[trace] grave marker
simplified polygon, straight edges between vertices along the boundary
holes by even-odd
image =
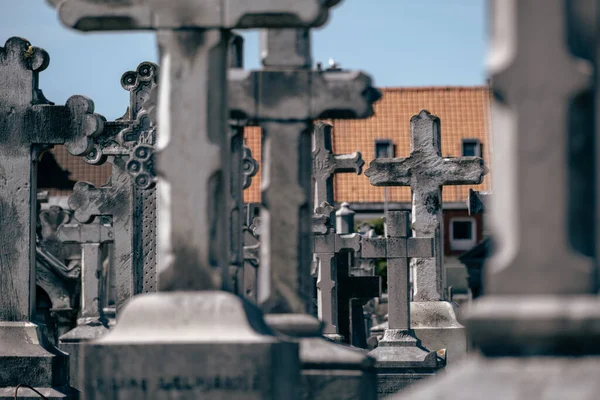
[[[361,153],[357,151],[350,154],[333,154],[332,135],[333,125],[323,122],[318,122],[315,126],[313,134],[313,148],[312,152],[313,168],[314,190],[314,206],[319,207],[325,202],[334,205],[334,175],[337,173],[352,173],[361,174],[364,163]],[[332,212],[329,216],[331,225],[335,223],[335,217]]]
[[[378,347],[369,354],[377,360],[378,376],[378,392],[380,397],[400,391],[413,382],[429,377],[434,374],[442,365],[438,360],[436,353],[423,348],[411,328],[410,317],[410,297],[409,258],[416,257],[425,258],[434,256],[434,239],[410,237],[410,226],[409,213],[404,211],[388,211],[385,218],[387,237],[383,238],[363,238],[364,245],[362,250],[363,258],[386,258],[388,275],[388,317],[389,327],[385,331],[383,339],[379,341]]]
[[[4,346],[0,350],[0,363],[2,367],[1,396],[14,391],[14,387],[22,383],[38,388],[49,398],[60,397],[62,392],[68,395],[72,389],[68,387],[67,357],[52,346],[48,346],[37,325],[31,323],[35,297],[35,237],[37,210],[36,162],[39,151],[55,144],[63,144],[72,155],[84,155],[91,150],[92,138],[100,133],[103,127],[102,117],[94,113],[93,101],[81,96],[71,96],[64,106],[57,106],[47,100],[38,86],[39,73],[45,70],[49,63],[49,56],[43,49],[32,46],[27,40],[14,37],[7,40],[4,47],[0,48],[0,98],[0,170],[4,179],[0,179],[0,220],[4,223],[0,233],[0,332]]]
[[[321,323],[312,316],[313,300],[310,275],[312,218],[311,195],[311,145],[312,121],[318,118],[337,117],[366,117],[372,114],[372,102],[379,98],[379,93],[371,87],[370,79],[362,73],[339,71],[311,71],[310,40],[308,30],[294,29],[271,29],[262,33],[263,70],[249,72],[232,70],[230,74],[232,110],[252,123],[260,125],[263,131],[263,177],[261,219],[261,259],[258,302],[267,314],[267,322],[275,329],[298,340],[301,348],[302,378],[302,397],[317,399],[340,399],[356,396],[361,399],[371,399],[375,395],[372,361],[361,352],[353,351],[324,340],[321,336]]]
[[[70,354],[70,374],[72,387],[81,390],[83,385],[79,378],[79,369],[83,365],[81,356],[83,343],[96,339],[108,331],[108,321],[103,315],[103,309],[107,302],[107,282],[101,278],[106,277],[106,273],[103,269],[102,248],[104,244],[113,242],[112,227],[97,222],[90,224],[67,224],[60,227],[58,231],[58,239],[67,244],[71,243],[80,245],[82,257],[81,266],[81,281],[80,314],[75,328],[60,336],[60,349]]]
[[[156,291],[156,197],[154,163],[154,146],[156,139],[156,129],[148,112],[144,107],[144,103],[149,99],[151,90],[157,85],[158,68],[154,63],[144,62],[138,66],[137,70],[124,73],[121,79],[121,86],[130,92],[130,103],[124,116],[114,121],[105,122],[104,133],[95,138],[93,151],[84,159],[91,165],[100,165],[107,161],[112,164],[112,173],[109,183],[98,188],[86,182],[77,182],[68,203],[79,222],[86,223],[98,216],[108,216],[112,218],[114,238],[114,259],[117,313],[134,294]]]
[[[240,2],[230,4],[221,0],[202,3],[186,0],[128,5],[67,0],[60,5],[62,20],[79,29],[158,28],[158,39],[161,56],[161,82],[158,104],[159,150],[157,164],[160,201],[159,266],[161,290],[171,291],[137,297],[128,304],[114,330],[86,351],[86,367],[90,373],[86,383],[86,392],[90,399],[108,396],[143,397],[143,392],[152,393],[153,398],[222,398],[275,399],[296,397],[298,372],[298,346],[275,337],[264,323],[259,310],[234,295],[210,290],[219,289],[225,284],[229,263],[227,201],[230,173],[230,150],[228,145],[227,60],[228,30],[234,28],[277,27],[305,27],[322,25],[327,20],[327,9],[337,1],[295,0]],[[147,368],[148,360],[165,360]],[[110,367],[116,364],[129,366],[117,371]],[[112,381],[126,382],[115,388]],[[132,17],[115,19],[115,14]]]
[[[444,299],[443,243],[440,236],[442,231],[443,218],[442,187],[448,185],[480,184],[486,170],[480,157],[442,158],[441,153],[440,124],[439,118],[424,110],[411,118],[411,155],[407,158],[388,159],[386,158],[374,159],[365,173],[373,186],[410,186],[412,193],[412,229],[417,237],[435,237],[435,259],[415,259],[411,261],[416,274],[414,300],[419,301],[440,301]]]
[[[597,265],[598,221],[588,213],[599,204],[590,187],[597,189],[597,169],[593,160],[598,156],[596,139],[598,130],[593,118],[597,113],[597,77],[584,59],[593,62],[596,69],[598,41],[597,2],[569,2],[536,0],[507,2],[501,0],[492,2],[493,38],[489,62],[494,98],[493,105],[494,161],[504,168],[494,168],[494,196],[490,202],[494,237],[494,254],[486,266],[485,295],[475,301],[467,316],[469,335],[480,354],[457,369],[431,380],[402,399],[441,398],[475,400],[484,394],[487,399],[525,398],[548,399],[555,397],[591,400],[598,397],[600,364],[598,355],[599,329]],[[587,215],[587,219],[579,223],[581,208]]]
[[[440,137],[440,119],[423,109],[419,114],[411,117],[411,155],[407,158],[386,159],[382,158],[373,160],[365,173],[373,186],[410,186],[412,191],[412,224],[413,234],[417,237],[433,237],[435,242],[435,257],[429,259],[411,258],[411,268],[414,274],[413,286],[414,290],[413,304],[411,308],[413,328],[425,347],[434,350],[446,348],[451,355],[451,364],[465,356],[468,344],[464,327],[457,322],[455,305],[445,300],[444,290],[445,284],[445,271],[443,261],[443,245],[440,235],[443,230],[442,187],[446,185],[473,184],[481,183],[486,170],[480,157],[441,158]]]

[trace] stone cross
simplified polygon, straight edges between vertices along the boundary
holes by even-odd
[[[94,113],[93,101],[81,96],[71,96],[64,106],[55,105],[46,99],[39,87],[39,74],[49,66],[49,56],[42,48],[33,47],[26,39],[11,37],[0,49],[0,179],[0,220],[2,224],[0,231],[0,334],[3,344],[0,349],[1,368],[0,391],[12,397],[16,387],[25,380],[49,397],[70,397],[72,390],[69,385],[66,356],[47,342],[38,326],[33,323],[36,287],[36,273],[37,163],[40,153],[55,144],[64,144],[69,153],[76,155],[84,155],[91,151],[93,137],[103,131],[103,118]],[[22,396],[36,396],[27,389],[21,392]]]
[[[92,138],[102,132],[103,122],[100,116],[94,113],[93,101],[81,96],[70,97],[65,106],[57,106],[47,100],[38,86],[38,75],[49,65],[49,56],[44,50],[33,46],[24,39],[14,37],[8,39],[4,47],[0,49],[0,86],[2,90],[0,106],[0,169],[5,179],[0,179],[0,219],[3,223],[1,240],[0,281],[0,321],[30,321],[34,304],[34,268],[36,216],[36,184],[35,180],[37,155],[44,145],[64,144],[72,155],[84,155],[91,151]]]
[[[261,262],[259,288],[259,302],[266,312],[273,311],[280,313],[311,313],[313,307],[310,270],[311,258],[311,151],[312,120],[319,118],[352,117],[358,118],[370,116],[372,112],[371,103],[379,98],[379,92],[372,88],[370,79],[362,73],[342,71],[312,71],[308,31],[288,29],[276,30],[272,29],[263,33],[262,49],[264,70],[247,72],[239,70],[230,70],[231,107],[233,115],[244,117],[251,123],[260,125],[263,130],[263,178],[261,219],[264,229],[261,235]]]
[[[414,301],[438,301],[444,299],[445,272],[443,266],[443,243],[441,238],[443,219],[442,186],[449,185],[480,184],[486,171],[481,157],[442,158],[441,153],[440,119],[424,110],[411,118],[411,153],[408,158],[384,159],[374,159],[365,173],[373,186],[410,186],[412,191],[412,224],[415,237],[434,237],[436,245],[434,259],[411,259],[416,274]]]
[[[58,229],[58,239],[67,244],[79,244],[81,247],[82,258],[81,267],[81,289],[80,314],[81,318],[99,318],[106,301],[106,289],[100,289],[104,284],[99,277],[102,275],[102,254],[101,249],[103,244],[113,242],[112,228],[107,225],[96,223],[90,224],[65,224]]]
[[[409,259],[414,257],[427,258],[434,256],[434,238],[430,237],[422,238],[410,237],[410,220],[408,211],[388,211],[385,216],[386,228],[386,238],[363,238],[363,256],[367,258],[387,258],[388,294],[388,326],[377,348],[368,354],[377,359],[378,377],[378,391],[379,395],[394,393],[403,388],[407,382],[418,380],[433,375],[442,364],[438,362],[438,358],[435,352],[423,348],[411,328],[411,316]]]
[[[598,156],[598,125],[594,122],[598,112],[598,57],[598,4],[594,1],[570,2],[536,0],[508,2],[498,0],[491,2],[493,42],[488,62],[494,95],[492,106],[494,141],[494,160],[500,167],[493,170],[494,193],[490,203],[495,254],[486,263],[485,295],[473,303],[467,316],[469,335],[479,354],[446,377],[433,380],[402,399],[445,398],[465,398],[451,393],[486,393],[486,399],[497,400],[515,396],[526,397],[532,387],[544,388],[531,396],[541,399],[560,393],[562,398],[596,399],[600,385],[597,379],[600,367],[597,362],[599,330],[597,265],[598,261],[598,219],[590,216],[598,208],[598,176],[595,160]]]
[[[90,224],[65,224],[58,229],[58,237],[64,244],[80,244],[82,256],[81,267],[81,285],[80,312],[76,327],[60,337],[60,348],[70,355],[69,365],[72,387],[81,390],[82,386],[79,376],[79,372],[82,362],[81,358],[83,343],[96,339],[108,331],[108,321],[103,314],[103,309],[106,305],[108,292],[107,279],[108,273],[103,269],[102,248],[104,244],[113,242],[112,227],[98,223]]]
[[[265,324],[259,310],[235,296],[217,290],[226,286],[230,251],[228,218],[231,176],[228,120],[227,53],[230,29],[263,27],[274,28],[286,27],[303,28],[322,25],[327,19],[329,7],[338,1],[294,0],[240,2],[176,0],[168,2],[151,0],[144,3],[66,0],[58,6],[63,22],[82,30],[156,28],[161,58],[161,83],[158,96],[158,143],[157,164],[160,220],[158,245],[160,293],[134,298],[125,309],[115,329],[100,342],[86,350],[86,366],[93,378],[117,379],[127,382],[149,382],[155,394],[166,386],[172,390],[170,394],[181,397],[248,398],[273,399],[295,397],[299,373],[298,346],[275,337]],[[177,364],[157,362],[151,369],[136,367],[120,371],[111,370],[110,366],[124,363],[141,366],[165,357],[165,345],[171,359],[178,358]],[[103,398],[105,387],[95,379],[86,379],[86,392]],[[121,395],[140,397],[145,390],[138,386],[133,392],[123,388]],[[194,382],[192,391],[182,392],[180,381]],[[111,341],[122,343],[125,338],[129,346],[111,346]],[[131,331],[147,332],[140,341]],[[295,266],[296,260],[290,259],[285,262]],[[221,333],[215,343],[215,329]],[[289,178],[284,172],[278,171],[282,178]],[[144,341],[153,338],[150,345]]]
[[[408,258],[430,258],[434,256],[434,239],[429,237],[424,238],[410,237],[410,224],[408,212],[402,211],[388,211],[385,218],[387,229],[387,236],[382,238],[375,238],[361,237],[361,247],[362,257],[367,259],[378,258],[387,258],[389,320],[389,329],[410,330],[410,315],[409,310],[410,306],[409,275]]]
[[[325,226],[326,230],[324,234],[317,233],[321,228],[315,227],[313,251],[318,261],[317,291],[318,313],[319,319],[324,322],[323,334],[335,340],[349,339],[347,337],[342,338],[339,331],[338,314],[338,302],[339,292],[344,292],[346,288],[340,288],[338,273],[336,262],[336,254],[342,251],[356,251],[360,250],[360,234],[350,234],[344,235],[336,234],[332,228],[327,227],[326,219],[320,220],[313,220],[313,224]],[[345,283],[352,286],[354,283],[346,278]],[[381,280],[378,276],[377,281]],[[344,301],[349,299],[341,299]]]
[[[325,202],[332,205],[334,204],[334,176],[336,173],[349,172],[353,172],[360,175],[364,164],[361,153],[357,151],[350,154],[333,154],[332,141],[332,125],[324,122],[318,122],[315,126],[313,133],[313,148],[312,152],[313,168],[314,190],[314,207],[319,207]],[[330,215],[330,224],[335,224],[335,219],[333,215]]]
[[[114,236],[114,259],[117,312],[134,294],[156,291],[156,190],[154,186],[155,177],[153,156],[156,137],[156,130],[151,117],[144,106],[157,82],[158,67],[151,62],[142,62],[135,71],[129,71],[123,74],[121,81],[122,87],[130,92],[130,103],[124,116],[114,121],[105,122],[104,132],[95,138],[94,149],[85,159],[88,163],[95,165],[102,164],[108,160],[112,165],[112,175],[108,184],[98,188],[86,182],[78,182],[74,187],[74,192],[69,201],[69,207],[75,211],[75,217],[79,222],[87,223],[97,216],[111,216]]]

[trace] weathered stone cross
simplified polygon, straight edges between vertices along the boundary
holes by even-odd
[[[82,362],[81,353],[83,343],[97,338],[108,331],[108,321],[103,318],[102,310],[106,305],[108,288],[106,280],[101,278],[108,276],[102,272],[102,245],[113,242],[112,226],[97,223],[90,224],[66,224],[61,226],[58,231],[58,239],[66,244],[72,243],[81,245],[82,260],[81,265],[81,282],[80,313],[76,327],[60,337],[60,348],[70,355],[70,368],[71,386],[79,390],[83,390],[79,377],[79,370]]]
[[[324,322],[323,334],[337,341],[350,338],[340,335],[340,324],[338,320],[338,312],[340,308],[348,312],[348,307],[338,307],[338,302],[351,301],[345,296],[340,296],[347,293],[351,287],[364,287],[362,280],[357,286],[351,277],[344,279],[344,288],[340,282],[335,255],[343,250],[356,252],[360,250],[360,234],[341,235],[336,233],[333,229],[328,227],[327,218],[317,218],[323,214],[317,214],[313,221],[314,242],[313,251],[318,261],[317,292],[318,314],[319,319]],[[340,319],[347,320],[341,315]],[[377,277],[378,284],[381,278]]]
[[[443,244],[441,237],[443,219],[442,186],[449,185],[480,184],[486,171],[481,157],[442,158],[441,153],[440,119],[424,110],[411,118],[411,153],[408,158],[386,159],[374,159],[365,173],[373,186],[410,186],[412,191],[412,228],[416,237],[433,237],[435,241],[435,257],[431,259],[411,259],[416,275],[414,301],[438,301],[444,299],[445,272],[443,266]]]
[[[214,370],[229,376],[241,373],[242,384],[252,379],[251,387],[241,390],[236,387],[214,387],[207,394],[198,383],[196,392],[171,392],[181,397],[285,398],[288,393],[295,393],[299,367],[297,345],[281,341],[267,329],[259,310],[235,296],[217,291],[225,286],[230,259],[228,205],[230,200],[231,152],[229,145],[227,71],[227,50],[230,30],[235,28],[282,27],[306,28],[321,25],[327,20],[328,8],[338,1],[302,0],[263,0],[250,2],[215,0],[181,0],[167,1],[149,0],[144,3],[67,0],[59,5],[62,21],[80,29],[157,29],[161,60],[161,83],[158,100],[158,146],[157,163],[160,219],[158,244],[160,293],[134,298],[128,305],[115,329],[86,354],[86,365],[93,379],[86,380],[86,391],[102,397],[102,390],[93,378],[139,382],[143,378],[155,387],[163,377],[191,382],[214,380]],[[152,369],[128,368],[126,372],[111,370],[109,366],[121,361],[141,366],[164,356],[166,345],[170,358],[179,360],[176,364],[156,362]],[[152,344],[138,340],[135,336],[122,337],[132,330],[143,329],[153,340]],[[124,340],[129,343],[123,349],[110,345],[110,340]],[[225,334],[215,341],[214,328]],[[296,265],[296,260],[290,257],[285,264]],[[277,175],[287,179],[288,175],[279,170]],[[281,93],[272,98],[278,105]],[[227,340],[227,346],[219,346],[223,339]],[[232,364],[240,367],[231,371]],[[306,147],[310,152],[310,140]]]
[[[312,219],[311,194],[311,142],[312,120],[319,118],[357,118],[370,116],[372,112],[371,103],[381,95],[371,87],[371,80],[363,73],[311,71],[310,43],[307,31],[288,29],[275,30],[270,28],[263,37],[263,62],[264,70],[248,72],[234,69],[230,71],[231,112],[263,128],[263,178],[261,219],[264,229],[261,235],[261,266],[259,270],[259,302],[265,311],[274,311],[284,313],[310,313],[313,308],[310,271]]]
[[[336,173],[349,172],[353,172],[359,175],[361,174],[364,163],[360,152],[354,152],[350,154],[333,154],[332,141],[332,125],[324,122],[318,122],[315,126],[313,134],[313,148],[312,152],[313,168],[314,190],[314,200],[313,207],[321,207],[325,201],[330,205],[334,205],[334,176]],[[335,220],[333,212],[328,215],[330,218],[330,225],[335,226]]]
[[[34,234],[36,226],[36,198],[35,165],[40,151],[45,145],[64,144],[71,154],[84,155],[91,151],[93,137],[102,132],[103,122],[99,115],[93,114],[94,106],[90,99],[80,96],[70,97],[65,106],[57,106],[46,100],[38,86],[38,74],[49,65],[49,56],[44,50],[34,47],[24,39],[14,37],[8,40],[0,52],[0,84],[3,100],[0,104],[0,169],[4,178],[0,178],[0,219],[3,223],[0,244],[1,249],[0,270],[0,321],[29,321],[33,307],[34,261]]]
[[[110,226],[98,223],[90,224],[66,224],[61,226],[58,230],[58,239],[67,244],[71,243],[80,245],[82,254],[81,273],[81,290],[80,313],[81,318],[100,318],[99,313],[105,305],[106,297],[105,289],[99,288],[102,283],[99,278],[101,274],[102,262],[102,257],[101,248],[103,244],[113,242],[112,228]]]
[[[0,363],[2,367],[1,388],[16,386],[23,382],[25,371],[33,386],[49,388],[69,384],[62,369],[66,360],[51,349],[45,349],[45,340],[37,341],[40,334],[35,325],[31,324],[35,303],[35,239],[37,207],[36,163],[40,153],[50,145],[63,144],[72,155],[84,155],[91,151],[93,137],[102,132],[103,119],[95,113],[92,101],[82,96],[71,96],[64,106],[56,106],[45,98],[38,86],[40,72],[46,69],[49,63],[49,56],[44,50],[33,46],[25,39],[14,37],[7,40],[4,47],[0,47],[0,133],[0,218],[2,224],[0,231],[0,335],[4,344],[11,343],[0,348]],[[50,389],[44,393],[54,396]],[[10,365],[20,365],[12,369]]]
[[[423,348],[411,328],[410,298],[409,259],[415,257],[424,258],[433,257],[435,240],[430,237],[426,238],[410,237],[410,226],[409,213],[405,211],[388,211],[385,216],[386,228],[386,238],[363,238],[362,254],[364,258],[387,258],[388,294],[388,328],[385,333],[377,348],[368,354],[377,359],[378,377],[378,391],[380,395],[393,393],[400,390],[408,379],[417,380],[433,374],[438,368],[438,359],[436,353]]]
[[[111,216],[112,220],[115,240],[114,249],[114,259],[117,312],[134,294],[156,291],[156,190],[154,186],[155,176],[153,164],[153,155],[156,138],[156,131],[153,121],[144,106],[157,82],[158,67],[153,63],[142,62],[135,71],[128,71],[121,77],[121,83],[124,89],[130,91],[130,103],[124,116],[115,121],[105,122],[104,132],[95,138],[94,149],[85,159],[90,164],[102,164],[108,160],[112,165],[112,175],[109,184],[98,188],[86,182],[79,182],[75,185],[73,194],[69,200],[69,207],[75,211],[75,218],[82,223],[87,223],[97,216]]]

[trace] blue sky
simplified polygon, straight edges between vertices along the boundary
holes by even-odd
[[[362,70],[373,76],[376,86],[478,85],[485,80],[484,61],[487,39],[485,0],[345,0],[333,10],[329,22],[313,33],[313,61],[326,63],[331,56],[344,68]],[[93,33],[83,34],[61,26],[55,11],[42,0],[0,0],[0,47],[11,36],[25,37],[35,46],[44,48],[51,55],[50,67],[40,75],[40,86],[48,99],[62,105],[70,95],[81,94],[91,97],[96,105],[96,110],[111,120],[123,114],[127,106],[127,93],[120,86],[120,77],[125,71],[134,70],[141,61],[157,61],[157,52],[153,33]],[[251,31],[244,33],[246,39],[245,60],[247,69],[259,68],[258,33]]]

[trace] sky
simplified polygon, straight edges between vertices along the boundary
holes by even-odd
[[[313,62],[322,62],[326,66],[331,56],[342,68],[361,70],[371,75],[376,87],[479,85],[485,82],[484,62],[487,42],[487,17],[485,0],[344,0],[330,12],[330,19],[324,27],[312,31]],[[43,0],[0,0],[0,47],[11,36],[25,37],[35,46],[45,49],[50,55],[50,65],[40,76],[40,87],[48,99],[58,104],[64,104],[67,98],[76,94],[86,95],[94,101],[97,111],[111,120],[123,115],[127,106],[128,94],[120,85],[120,77],[124,72],[135,69],[141,61],[159,61],[153,32],[79,33],[60,24],[56,11]],[[258,31],[245,31],[245,69],[260,69]]]

